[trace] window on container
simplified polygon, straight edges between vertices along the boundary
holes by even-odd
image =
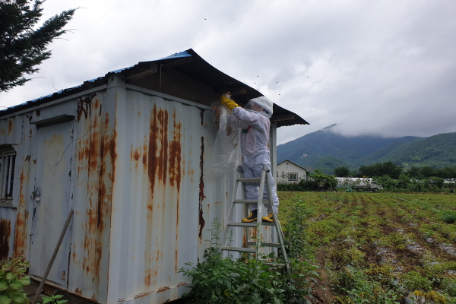
[[[12,199],[13,190],[14,174],[15,162],[16,154],[14,148],[13,149],[11,145],[5,146],[0,147],[0,199],[4,202]]]
[[[298,173],[296,172],[292,172],[288,173],[288,180],[291,181],[297,181],[298,179]]]

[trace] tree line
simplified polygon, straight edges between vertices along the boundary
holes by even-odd
[[[445,179],[456,179],[456,167],[447,167],[439,169],[428,167],[413,167],[405,169],[391,162],[387,162],[366,166],[361,166],[357,171],[352,171],[345,167],[339,167],[334,170],[334,175],[327,175],[318,170],[309,174],[309,178],[301,180],[297,183],[293,184],[278,183],[278,190],[283,191],[315,191],[336,190],[337,187],[347,188],[347,186],[338,185],[336,177],[340,177],[371,178],[383,187],[384,190],[394,192],[398,191],[401,192],[447,192],[454,193],[456,186],[456,182],[445,183]],[[357,180],[350,182],[356,184]]]
[[[388,176],[391,178],[398,179],[402,174],[410,178],[419,179],[424,179],[433,177],[437,177],[445,179],[456,178],[456,167],[446,167],[439,169],[428,166],[418,167],[413,166],[407,169],[397,165],[392,162],[385,162],[383,163],[378,163],[367,166],[362,166],[357,170],[350,170],[346,167],[339,167],[334,170],[334,176],[339,177],[371,177]]]

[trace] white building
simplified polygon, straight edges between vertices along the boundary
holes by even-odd
[[[301,166],[300,166],[289,160],[286,160],[277,165],[277,172],[276,176],[277,180],[277,183],[297,183],[301,180],[305,180],[307,179],[308,171],[307,169]]]

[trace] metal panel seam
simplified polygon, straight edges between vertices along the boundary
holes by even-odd
[[[107,89],[107,85],[103,85],[98,87],[87,90],[68,96],[52,101],[51,102],[42,104],[22,110],[8,114],[2,117],[0,112],[0,118],[3,119],[31,112],[37,109],[41,109],[53,106],[54,105],[63,102],[86,95],[97,92],[101,91],[105,91]]]
[[[127,90],[132,90],[147,94],[156,96],[161,97],[165,99],[170,99],[168,100],[179,102],[187,105],[194,106],[198,108],[200,108],[208,110],[212,110],[212,108],[207,106],[190,101],[183,99],[170,95],[162,93],[152,90],[142,88],[132,85],[127,84],[126,86]]]

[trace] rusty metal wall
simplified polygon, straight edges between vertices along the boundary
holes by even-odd
[[[14,254],[27,256],[26,248],[29,234],[28,225],[29,214],[26,197],[28,192],[28,182],[30,157],[28,153],[27,145],[22,144],[27,141],[30,135],[28,126],[29,122],[29,116],[25,115],[14,115],[0,120],[0,145],[11,145],[16,152],[16,156],[14,172],[13,193],[12,200],[8,200],[2,203],[0,209],[0,260],[6,259]]]
[[[0,237],[1,250],[10,256],[13,252],[24,254],[30,260],[34,234],[33,228],[41,213],[36,212],[36,201],[30,198],[37,182],[33,181],[39,168],[36,150],[40,143],[35,121],[62,114],[75,116],[73,120],[64,124],[72,126],[72,140],[59,148],[68,163],[64,166],[71,176],[68,192],[68,209],[73,208],[75,212],[67,237],[68,262],[57,265],[56,274],[65,272],[60,282],[49,283],[99,303],[161,303],[179,298],[185,290],[188,280],[178,271],[188,262],[197,263],[203,259],[204,249],[210,246],[210,225],[217,218],[223,227],[235,178],[234,173],[223,177],[215,177],[210,170],[210,160],[216,133],[213,114],[208,107],[155,92],[126,85],[120,76],[112,76],[107,87],[70,97],[46,109],[36,109],[0,120],[0,143],[15,143],[17,152],[14,208],[0,208],[0,224],[5,232]],[[55,247],[53,238],[40,237],[41,247]],[[236,237],[239,246],[244,240],[240,229]],[[241,218],[241,209],[237,208],[235,216]],[[62,210],[61,217],[67,216]],[[47,235],[43,230],[40,235]]]
[[[177,271],[188,262],[196,263],[203,258],[203,250],[208,247],[210,237],[208,229],[215,217],[221,218],[225,212],[227,197],[232,185],[226,178],[215,178],[210,171],[208,163],[216,133],[212,112],[205,106],[189,104],[125,88],[118,91],[119,96],[125,96],[125,102],[117,101],[116,131],[117,135],[116,146],[117,156],[113,198],[109,282],[108,303],[124,302],[131,303],[161,303],[179,298],[188,279]]]

